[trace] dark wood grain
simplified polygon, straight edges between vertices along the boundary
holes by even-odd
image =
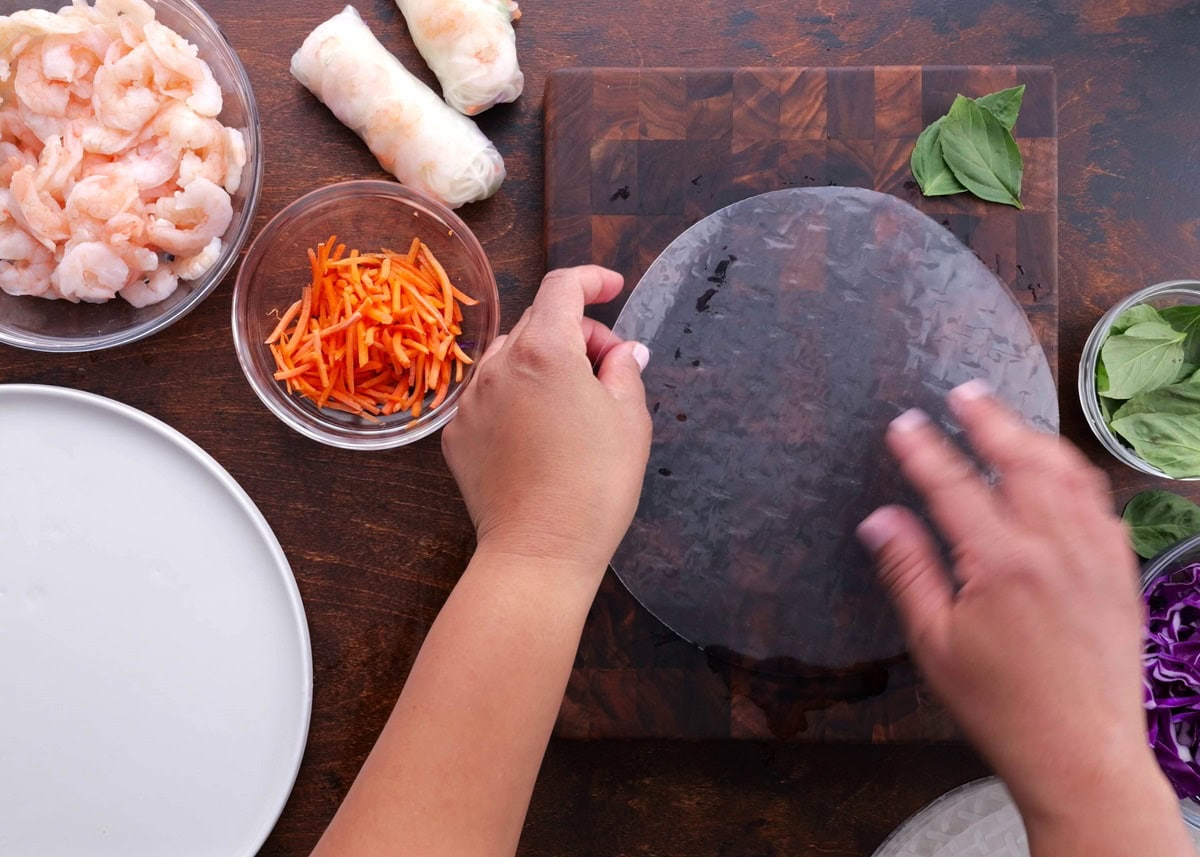
[[[622,272],[627,282],[622,297],[590,313],[609,324],[651,263],[683,230],[722,207],[760,193],[792,187],[857,186],[892,194],[920,209],[950,230],[1005,282],[1039,333],[1052,369],[1057,367],[1059,293],[1057,287],[1057,113],[1052,69],[1008,66],[958,67],[667,69],[565,69],[550,74],[545,95],[547,268],[594,261]],[[574,738],[640,737],[772,739],[794,741],[947,740],[958,735],[904,658],[859,671],[788,679],[749,673],[689,645],[648,614],[630,592],[610,578],[596,600],[560,718],[558,734]],[[1022,211],[965,196],[924,198],[912,176],[908,162],[917,137],[930,120],[945,114],[957,93],[978,97],[1020,83],[1028,88],[1016,137],[1027,162]],[[873,615],[882,593],[868,588],[854,603],[860,615]]]
[[[528,86],[520,103],[484,114],[480,123],[505,155],[510,177],[497,198],[462,211],[498,269],[506,328],[528,304],[543,270],[542,96],[547,72],[568,66],[809,66],[1042,64],[1054,67],[1059,90],[1061,368],[1064,432],[1113,475],[1115,503],[1156,482],[1114,463],[1091,437],[1079,413],[1072,384],[1080,350],[1091,326],[1115,300],[1141,285],[1196,273],[1200,266],[1200,172],[1195,168],[1200,89],[1188,84],[1200,63],[1200,8],[1190,0],[1045,0],[826,0],[802,4],[760,0],[612,0],[608,5],[528,2],[517,35]],[[311,736],[296,789],[262,855],[307,855],[343,796],[391,708],[424,634],[470,553],[470,529],[435,439],[388,454],[356,455],[324,449],[290,433],[257,403],[236,366],[229,327],[231,279],[186,320],[147,342],[101,355],[49,357],[0,348],[0,381],[60,384],[112,395],[167,421],[204,446],[248,489],[282,541],[300,584],[312,632],[316,682]],[[552,744],[531,809],[521,853],[531,855],[686,857],[693,855],[866,857],[902,818],[948,788],[981,774],[981,763],[959,747],[785,747],[755,743],[557,742]],[[287,73],[288,57],[315,25],[341,8],[342,2],[203,0],[247,65],[261,106],[268,158],[259,225],[305,191],[345,178],[386,177],[360,142],[312,99]],[[384,42],[426,80],[433,81],[414,52],[392,0],[368,0],[357,5]],[[0,12],[20,8],[19,0],[5,0]],[[1200,500],[1200,485],[1179,489]]]

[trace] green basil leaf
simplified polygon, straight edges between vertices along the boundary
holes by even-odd
[[[1181,366],[1173,383],[1183,383],[1190,380],[1200,367],[1195,364],[1189,363],[1185,361]],[[1185,342],[1185,350],[1186,348],[1186,340]]]
[[[1010,131],[1001,124],[993,114],[970,99],[958,95],[943,122],[940,138],[943,157],[957,180],[971,192],[982,199],[1022,207],[1019,200],[1023,167],[1022,157]]]
[[[1190,306],[1182,305],[1163,309],[1159,313],[1162,319],[1172,326],[1176,330],[1184,333],[1188,336],[1184,343],[1185,359],[1188,363],[1200,365],[1200,306]]]
[[[1137,494],[1125,507],[1122,517],[1128,528],[1133,549],[1140,557],[1150,559],[1183,539],[1200,533],[1200,506],[1182,497],[1167,491],[1153,490]]]
[[[944,117],[937,120],[926,128],[918,138],[910,160],[912,172],[925,196],[942,196],[966,192],[945,163],[940,144],[940,132]]]
[[[1015,127],[1025,91],[1025,85],[1020,85],[975,99],[976,103],[990,111],[1004,127],[1010,131]]]
[[[1101,350],[1109,381],[1107,393],[1110,398],[1130,399],[1137,395],[1173,383],[1184,360],[1183,342],[1186,336],[1167,325],[1155,322],[1140,322],[1127,329],[1124,333],[1108,337]]]
[[[1163,387],[1137,395],[1120,406],[1114,414],[1114,420],[1141,414],[1161,413],[1200,418],[1200,384],[1193,380]]]
[[[1115,412],[1122,404],[1120,400],[1114,399],[1107,395],[1109,384],[1107,372],[1102,359],[1097,361],[1096,376],[1096,385],[1098,402],[1102,416],[1106,423],[1110,425]]]
[[[1173,478],[1186,478],[1200,476],[1200,421],[1195,413],[1185,415],[1166,413],[1136,413],[1130,416],[1122,417],[1117,413],[1111,427],[1129,442],[1138,456]]]
[[[1135,324],[1143,322],[1155,322],[1165,324],[1169,324],[1153,306],[1143,304],[1132,307],[1119,315],[1109,328],[1109,335],[1122,333]]]

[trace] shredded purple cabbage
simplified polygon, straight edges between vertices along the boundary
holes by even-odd
[[[1200,629],[1200,562],[1155,580],[1145,594],[1149,612],[1144,655],[1144,684],[1150,741],[1160,765],[1180,798],[1200,797]]]

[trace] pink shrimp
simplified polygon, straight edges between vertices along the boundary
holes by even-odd
[[[61,205],[49,194],[38,189],[34,168],[26,166],[14,173],[10,188],[12,195],[12,213],[17,222],[53,253],[57,242],[67,241],[70,237],[69,223]]]

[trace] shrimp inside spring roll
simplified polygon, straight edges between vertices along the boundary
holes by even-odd
[[[292,58],[291,69],[294,76],[366,142],[383,167],[405,183],[426,192],[453,207],[484,199],[495,193],[505,178],[505,166],[498,151],[472,121],[446,105],[439,96],[412,74],[376,38],[354,7],[350,6],[315,29]]]
[[[450,106],[468,115],[474,115],[498,103],[514,101],[522,94],[524,79],[518,63],[513,22],[520,15],[517,3],[512,0],[396,0],[419,51],[442,85],[444,98]]]

